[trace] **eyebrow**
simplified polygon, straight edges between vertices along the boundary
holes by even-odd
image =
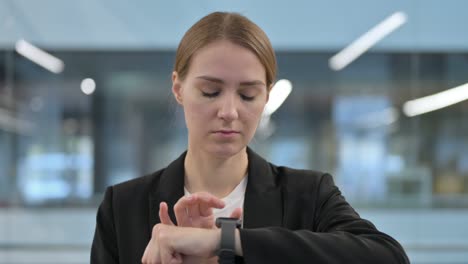
[[[226,83],[221,79],[209,76],[198,76],[197,79],[201,79],[217,83],[222,84]],[[261,85],[265,85],[262,81],[258,80],[254,80],[252,81],[244,81],[239,84],[242,86],[248,86]]]

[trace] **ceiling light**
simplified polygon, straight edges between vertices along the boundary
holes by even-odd
[[[429,112],[437,110],[463,101],[468,99],[468,83],[436,94],[408,101],[403,106],[403,110],[404,114],[410,117],[423,114]]]
[[[265,107],[263,114],[264,115],[268,116],[275,112],[282,104],[286,99],[288,97],[292,90],[292,84],[289,80],[283,79],[278,81],[277,81],[270,92],[269,97],[269,99]]]
[[[408,21],[405,13],[401,12],[396,12],[375,26],[342,50],[329,59],[329,64],[330,68],[336,71],[341,70],[364,53],[382,39]]]
[[[59,59],[39,48],[24,40],[20,40],[16,42],[15,47],[16,51],[23,56],[28,59],[50,71],[57,74],[60,73],[64,70],[64,62]]]
[[[87,79],[82,80],[81,85],[81,90],[84,94],[89,95],[95,92],[96,85],[94,80],[90,78],[85,78]]]

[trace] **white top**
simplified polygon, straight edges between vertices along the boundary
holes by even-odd
[[[239,207],[243,209],[245,194],[248,178],[249,177],[245,176],[240,183],[236,186],[232,192],[222,199],[225,204],[225,207],[221,209],[213,208],[213,211],[215,219],[218,217],[229,217],[234,210],[234,209]],[[189,191],[184,187],[184,195],[186,196],[190,195]],[[243,219],[243,212],[242,217]]]

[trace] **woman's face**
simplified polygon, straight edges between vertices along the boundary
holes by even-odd
[[[189,70],[184,80],[180,79],[176,72],[173,73],[173,92],[177,100],[183,107],[189,136],[188,141],[190,150],[202,150],[223,157],[229,157],[242,151],[253,137],[268,98],[265,69],[253,52],[243,47],[228,41],[223,40],[214,42],[197,51],[192,58]]]

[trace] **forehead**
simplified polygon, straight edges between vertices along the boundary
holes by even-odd
[[[265,69],[255,54],[248,49],[239,45],[226,40],[221,40],[209,44],[197,51],[192,58],[188,74],[188,78],[192,78],[201,75],[206,75],[215,77],[223,80],[227,82],[238,82],[252,80],[259,80],[265,83],[266,81],[266,74]]]

